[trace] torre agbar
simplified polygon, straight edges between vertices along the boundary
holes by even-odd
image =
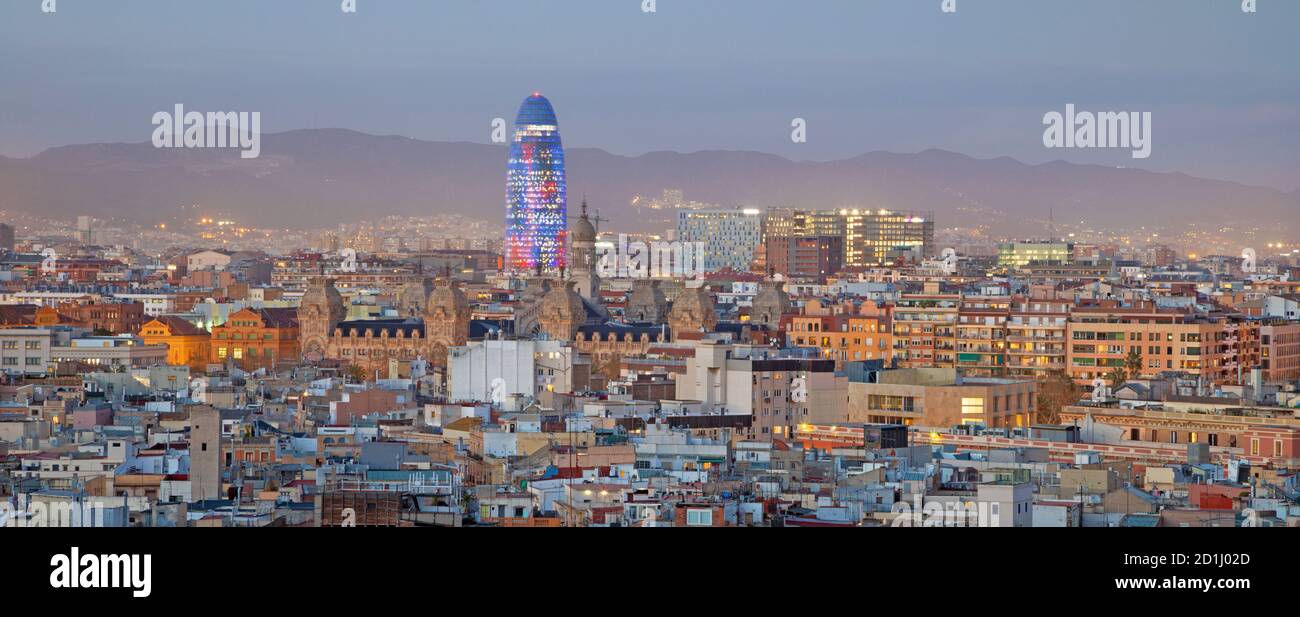
[[[556,271],[567,267],[566,245],[567,215],[564,153],[555,113],[549,100],[537,92],[523,101],[517,115],[508,164],[505,257],[507,269],[517,272],[540,271]]]

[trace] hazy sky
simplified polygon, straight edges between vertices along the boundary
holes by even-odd
[[[345,16],[338,0],[57,0],[57,13],[42,14],[40,0],[0,0],[0,155],[23,156],[68,143],[149,141],[152,114],[181,102],[193,110],[261,111],[263,132],[315,127],[337,127],[435,140],[487,142],[494,116],[511,119],[524,96],[539,89],[555,103],[566,144],[632,155],[657,150],[753,149],[797,159],[840,159],[875,150],[906,152],[938,147],[982,158],[1008,156],[1033,164],[1057,159],[1175,171],[1295,190],[1300,182],[1300,0],[1257,0],[1258,14],[1244,14],[1238,0],[958,0],[956,14],[941,14],[939,0],[658,0],[656,14],[643,14],[640,0],[357,0],[358,13]],[[1153,115],[1152,157],[1134,161],[1126,150],[1050,150],[1042,147],[1043,115],[1068,103],[1090,111],[1150,111]],[[808,143],[792,144],[790,122],[796,116],[808,120]]]

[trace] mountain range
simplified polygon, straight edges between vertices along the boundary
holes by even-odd
[[[1117,230],[1155,229],[1170,236],[1193,227],[1248,235],[1254,228],[1281,235],[1300,228],[1300,193],[1169,173],[1055,161],[1031,166],[1009,158],[980,159],[941,150],[906,153],[874,152],[834,162],[804,162],[748,151],[655,152],[626,157],[590,147],[566,150],[570,214],[584,196],[614,230],[661,231],[671,224],[673,212],[642,207],[666,188],[681,189],[687,200],[745,207],[886,208],[933,212],[939,227],[991,227],[997,234],[1046,235],[1049,221]],[[84,213],[103,219],[125,219],[146,224],[164,219],[192,204],[252,226],[315,228],[391,215],[454,213],[494,221],[504,217],[505,146],[460,142],[431,142],[396,136],[376,136],[343,129],[315,129],[263,135],[260,158],[243,160],[235,149],[156,149],[150,143],[72,145],[52,148],[30,158],[0,158],[0,208],[67,219]]]

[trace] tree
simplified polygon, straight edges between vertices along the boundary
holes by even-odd
[[[1122,366],[1116,366],[1111,369],[1106,378],[1109,383],[1112,390],[1118,389],[1121,386],[1128,380],[1128,371]]]
[[[1142,362],[1142,357],[1137,347],[1131,347],[1124,360],[1124,366],[1127,378],[1137,378],[1141,375],[1143,367]]]
[[[1048,372],[1044,378],[1038,385],[1038,390],[1035,423],[1044,424],[1054,424],[1059,423],[1060,413],[1065,406],[1077,403],[1082,396],[1082,391],[1064,370],[1055,369]]]
[[[351,364],[347,367],[345,375],[348,381],[358,383],[363,383],[367,381],[367,373],[362,367],[356,364]]]
[[[605,358],[596,361],[594,371],[601,374],[606,378],[607,382],[619,379],[621,376],[621,370],[622,354],[612,353]]]

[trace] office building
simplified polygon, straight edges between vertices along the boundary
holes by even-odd
[[[678,213],[676,233],[679,241],[689,243],[698,243],[704,250],[703,266],[706,272],[714,272],[727,268],[738,271],[748,271],[762,238],[762,212],[755,209],[711,209],[705,210],[682,211]]]
[[[538,92],[524,100],[518,112],[508,161],[505,247],[505,262],[507,269],[515,272],[558,271],[567,267],[567,204],[564,153],[556,115],[549,100]]]

